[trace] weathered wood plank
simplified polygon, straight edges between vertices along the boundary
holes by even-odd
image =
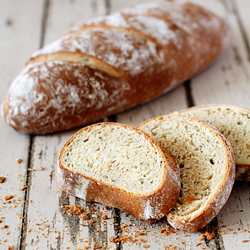
[[[242,35],[247,51],[247,53],[248,61],[250,61],[250,20],[249,13],[250,5],[250,1],[246,0],[238,1],[232,0],[231,2],[234,7],[234,11],[237,18],[238,22]]]
[[[0,6],[0,69],[1,67],[0,76],[1,85],[0,88],[0,101],[3,102],[9,86],[16,76],[22,69],[28,54],[38,47],[40,38],[41,20],[43,8],[43,0],[34,1],[30,0],[24,1],[7,0],[9,1],[1,1]],[[26,167],[28,162],[29,148],[29,136],[17,133],[8,127],[1,117],[0,122],[1,137],[0,142],[0,159],[1,163],[0,172],[0,176],[6,177],[6,181],[0,184],[0,201],[1,205],[0,212],[1,221],[0,226],[0,249],[7,249],[8,244],[13,249],[18,249],[19,245],[21,224],[22,222],[24,191],[21,190],[25,184],[26,178]],[[14,197],[8,201],[4,201],[6,195],[13,195]],[[16,159],[23,159],[19,165],[16,161]],[[33,11],[26,11],[31,8]]]
[[[202,72],[191,80],[191,88],[192,96],[195,105],[220,103],[242,105],[240,106],[250,107],[249,91],[250,77],[249,71],[250,67],[248,59],[248,49],[245,42],[235,8],[231,1],[215,1],[204,1],[204,6],[214,12],[223,17],[226,21],[228,25],[230,39],[228,47],[222,56],[216,62],[203,72]],[[243,231],[249,229],[249,217],[248,213],[244,211],[249,209],[249,202],[240,202],[249,196],[249,191],[246,186],[236,185],[227,203],[218,216],[219,224],[218,222],[219,229],[217,233],[218,237],[210,241],[208,246],[217,249],[248,249],[249,245],[245,240],[249,240],[249,234]],[[221,239],[221,243],[217,245],[216,240]],[[242,223],[241,215],[244,215],[244,223]],[[201,4],[201,1],[191,1]]]
[[[114,235],[114,230],[112,210],[108,210],[102,205],[88,203],[83,200],[69,196],[60,190],[57,184],[56,173],[58,155],[66,140],[77,130],[73,130],[48,136],[35,136],[32,149],[32,156],[30,168],[37,170],[30,172],[28,196],[29,201],[27,211],[28,222],[25,228],[25,236],[24,241],[28,248],[32,249],[36,247],[40,249],[71,249],[84,248],[84,246],[100,246],[103,248],[108,245],[108,238]],[[59,37],[73,26],[79,25],[86,20],[92,17],[106,14],[105,1],[91,1],[87,0],[71,1],[58,1],[50,1],[46,31],[45,36],[45,45]],[[88,220],[80,220],[81,215],[71,214],[69,209],[73,204],[88,214]],[[38,170],[42,165],[43,170]],[[106,217],[109,219],[101,219]],[[90,225],[87,221],[90,220]]]

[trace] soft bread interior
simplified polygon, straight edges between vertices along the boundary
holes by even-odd
[[[135,194],[153,193],[158,187],[162,185],[166,165],[164,157],[159,149],[157,144],[153,144],[152,142],[143,132],[139,133],[137,130],[116,125],[106,125],[103,123],[92,126],[88,129],[83,129],[73,137],[71,138],[70,142],[62,151],[60,161],[63,167],[71,171],[107,184]]]
[[[243,108],[235,106],[229,106],[225,105],[216,106],[207,106],[190,109],[180,113],[181,115],[194,117],[203,120],[217,128],[230,142],[234,151],[236,164],[249,164],[250,162],[250,110]]]
[[[139,126],[139,128],[143,130],[153,137],[157,141],[160,146],[175,156],[176,159],[180,166],[181,178],[182,185],[180,195],[175,207],[171,212],[173,214],[177,216],[194,216],[202,211],[211,200],[221,184],[223,183],[226,175],[227,158],[226,150],[220,138],[212,131],[197,120],[173,115],[150,120]]]

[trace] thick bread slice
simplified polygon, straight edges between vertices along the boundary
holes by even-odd
[[[169,160],[169,166],[163,152],[156,142],[146,133],[138,129],[126,125],[115,123],[99,123],[83,128],[71,137],[66,143],[61,151],[59,156],[58,175],[58,184],[64,191],[70,194],[84,199],[88,201],[95,201],[110,206],[116,207],[131,214],[141,220],[151,219],[159,219],[167,214],[174,206],[178,198],[180,190],[180,178],[178,170],[178,165],[166,151],[165,153]]]
[[[235,155],[236,169],[236,180],[250,182],[250,109],[238,106],[232,105],[208,105],[204,106],[199,106],[184,110],[177,113],[183,116],[189,116],[200,119],[210,124],[218,129],[228,140],[231,144]]]
[[[139,127],[155,139],[159,145],[175,157],[180,166],[181,178],[182,187],[179,198],[173,210],[167,216],[169,223],[175,228],[190,231],[195,231],[209,223],[217,214],[226,202],[231,192],[233,186],[235,175],[235,169],[234,156],[230,144],[221,133],[206,123],[197,119],[188,117],[184,117],[177,115],[164,115],[166,116],[157,117],[142,123]]]

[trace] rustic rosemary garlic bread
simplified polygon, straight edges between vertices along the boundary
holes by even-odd
[[[166,116],[157,117],[144,122],[138,127],[155,139],[160,146],[174,156],[179,164],[181,176],[181,191],[177,203],[167,216],[169,223],[175,228],[190,231],[195,231],[201,228],[211,221],[217,214],[226,202],[231,192],[233,186],[235,175],[235,171],[234,156],[230,144],[223,135],[214,128],[202,121],[194,118],[184,117],[177,115],[164,115]]]
[[[250,182],[250,109],[238,106],[230,105],[209,105],[207,106],[199,106],[184,110],[176,113],[178,113],[183,116],[189,116],[200,119],[210,124],[218,129],[228,140],[231,144],[235,155],[236,169],[236,180],[245,181]]]
[[[156,142],[146,133],[138,129],[126,125],[115,123],[99,123],[83,128],[71,137],[66,143],[62,149],[59,156],[58,175],[58,183],[62,190],[70,194],[84,199],[88,201],[95,201],[110,206],[116,207],[142,220],[150,219],[159,219],[167,214],[174,206],[178,198],[180,190],[180,177],[177,163],[173,159],[167,152],[163,152]],[[170,164],[168,166],[167,157]]]

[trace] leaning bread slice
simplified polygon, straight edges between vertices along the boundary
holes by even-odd
[[[236,180],[250,182],[250,109],[238,106],[230,105],[209,105],[205,106],[199,106],[188,109],[178,112],[181,116],[188,116],[200,119],[210,124],[218,129],[228,140],[231,144],[235,155],[236,169]]]
[[[233,152],[229,143],[221,133],[203,121],[193,118],[176,115],[167,115],[165,116],[157,117],[143,123],[138,127],[155,139],[160,146],[174,156],[179,164],[181,175],[181,190],[179,198],[175,206],[167,216],[169,223],[175,228],[190,231],[195,231],[201,228],[211,221],[217,214],[226,202],[231,192],[233,186],[235,175],[235,168]]]
[[[106,205],[116,207],[142,220],[151,219],[159,219],[167,214],[174,206],[178,198],[180,189],[180,177],[178,171],[178,166],[173,163],[173,159],[165,153],[167,157],[171,158],[169,166],[163,152],[156,142],[146,133],[138,129],[126,125],[115,123],[99,123],[83,128],[71,137],[66,143],[62,149],[59,156],[58,177],[58,184],[64,191],[72,195],[91,201],[99,202]]]

